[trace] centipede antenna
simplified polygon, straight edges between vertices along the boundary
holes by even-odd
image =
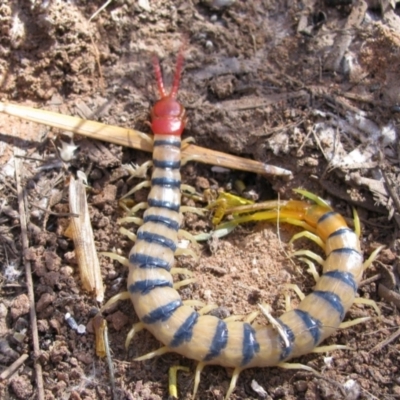
[[[177,94],[179,87],[184,58],[183,55],[183,46],[182,46],[178,55],[175,71],[173,83],[171,91],[169,95],[171,97],[175,98]]]
[[[167,97],[167,95],[165,91],[161,69],[158,57],[155,54],[153,57],[153,65],[155,73],[156,81],[157,81],[157,85],[161,98]]]

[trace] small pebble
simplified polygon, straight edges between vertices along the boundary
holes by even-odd
[[[236,1],[234,0],[208,0],[204,1],[207,5],[213,8],[217,8],[218,9],[228,7],[232,5]]]
[[[261,398],[265,398],[269,395],[268,394],[265,390],[261,385],[259,385],[257,381],[253,379],[251,383],[251,387]]]
[[[301,392],[305,392],[307,390],[308,386],[308,385],[307,381],[301,380],[300,380],[296,382],[295,381],[294,385],[297,391]]]
[[[79,326],[73,317],[72,317],[70,313],[66,313],[65,315],[65,319],[70,327],[71,329],[75,330],[78,334],[82,334],[86,333],[86,326],[82,324],[79,324]]]
[[[229,169],[222,167],[217,166],[213,166],[212,168],[211,166],[211,171],[215,173],[221,173],[226,174],[231,172],[230,169]]]
[[[205,47],[210,50],[214,47],[213,42],[209,40],[207,40],[205,44]]]
[[[75,320],[71,315],[70,313],[66,313],[65,315],[65,319],[68,324],[72,330],[77,330],[78,326],[77,322]]]
[[[212,294],[211,290],[208,289],[204,291],[203,297],[208,300],[211,298]]]
[[[71,140],[71,143],[70,144],[62,141],[61,142],[62,147],[58,149],[60,153],[60,156],[63,161],[68,162],[72,160],[75,156],[74,154],[76,150],[77,150],[79,146],[76,146]]]
[[[86,328],[83,324],[79,324],[77,328],[77,332],[78,334],[82,334],[86,333]]]

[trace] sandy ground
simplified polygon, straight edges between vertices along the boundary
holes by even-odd
[[[322,378],[307,372],[274,368],[243,371],[231,399],[400,399],[398,328],[400,324],[398,287],[399,233],[399,153],[400,57],[399,9],[392,9],[396,2],[340,1],[235,1],[115,1],[90,21],[103,2],[10,1],[0,3],[0,100],[149,132],[149,109],[157,98],[151,59],[154,52],[160,58],[166,80],[170,83],[177,53],[185,41],[185,63],[179,96],[189,115],[185,136],[193,136],[198,145],[279,166],[294,172],[292,181],[237,171],[217,172],[201,163],[190,163],[182,169],[183,181],[201,192],[207,188],[235,191],[235,180],[244,181],[246,193],[259,200],[294,198],[292,189],[302,187],[328,200],[344,216],[350,219],[355,205],[362,220],[362,246],[366,257],[380,245],[387,246],[367,273],[358,295],[375,300],[383,316],[379,319],[369,306],[353,305],[345,320],[370,316],[370,321],[336,333],[325,344],[345,344],[353,349],[305,356],[297,361],[321,371]],[[0,377],[0,397],[4,399],[38,398],[25,267],[27,260],[31,262],[40,351],[36,356],[42,368],[45,399],[111,399],[108,365],[95,355],[92,319],[100,307],[92,295],[82,290],[72,241],[66,237],[69,176],[80,170],[87,173],[91,189],[87,195],[97,251],[127,254],[133,243],[118,232],[117,219],[125,215],[117,200],[140,180],[128,180],[123,164],[149,161],[149,153],[75,136],[74,143],[79,146],[72,161],[60,162],[58,149],[71,140],[64,132],[0,114],[1,193],[0,220],[0,373],[21,356],[29,356],[11,376]],[[200,261],[181,256],[179,265],[193,270],[197,281],[181,290],[182,297],[218,304],[221,316],[252,313],[260,300],[272,306],[275,317],[284,313],[284,283],[297,283],[306,294],[312,290],[313,282],[301,263],[288,258],[294,249],[308,248],[318,252],[318,248],[303,238],[292,247],[287,244],[297,229],[260,223],[240,226],[228,236],[199,246]],[[126,334],[137,319],[129,300],[114,305],[104,313],[109,326],[109,340],[115,371],[116,399],[168,399],[168,369],[175,364],[189,366],[192,373],[179,375],[178,388],[181,399],[191,399],[194,363],[173,353],[144,362],[132,362],[133,358],[158,348],[160,344],[146,331],[137,334],[127,352],[124,348]],[[219,367],[207,367],[202,376],[198,399],[222,399],[228,387],[231,372]],[[126,289],[126,268],[102,255],[100,260],[107,299]],[[22,181],[28,213],[29,249],[23,254],[15,172],[15,153],[21,152]],[[183,228],[195,234],[211,231],[210,219],[187,213]],[[64,320],[67,312],[88,331],[80,335]],[[265,390],[264,396],[251,388],[253,379]],[[147,193],[145,189],[133,196],[136,202],[145,200]],[[185,204],[201,206],[198,202],[186,199]]]

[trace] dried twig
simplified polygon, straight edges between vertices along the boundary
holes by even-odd
[[[116,392],[115,376],[114,371],[114,366],[113,366],[111,354],[109,346],[108,335],[108,330],[107,325],[105,325],[103,333],[104,333],[105,351],[106,349],[107,362],[109,370],[111,388],[112,398],[113,400],[117,399]]]
[[[373,353],[381,349],[392,342],[400,336],[400,329],[397,330],[397,331],[393,333],[390,337],[379,343],[375,347],[371,349],[369,353]]]
[[[30,204],[34,207],[39,209],[47,214],[59,217],[79,217],[79,214],[73,213],[57,213],[42,207],[34,203]]]
[[[42,367],[39,361],[40,353],[39,340],[35,304],[33,284],[31,264],[29,260],[25,260],[25,267],[28,295],[30,306],[30,318],[32,335],[33,349],[33,358],[36,375],[37,397],[38,400],[45,400],[42,371]],[[29,245],[27,231],[27,219],[25,209],[24,194],[21,181],[22,169],[21,160],[17,157],[15,157],[15,171],[17,187],[19,209],[21,229],[21,239],[23,251],[23,255],[28,251]],[[14,153],[18,153],[17,148]]]
[[[342,60],[346,52],[353,40],[357,33],[357,29],[361,24],[368,8],[368,5],[366,1],[358,1],[356,6],[353,7],[351,12],[348,17],[344,29],[340,30],[335,38],[334,45],[332,49],[325,62],[325,69],[336,71],[340,70]]]
[[[334,197],[339,198],[355,206],[361,207],[370,211],[386,215],[387,211],[385,207],[379,206],[375,206],[373,202],[368,198],[364,201],[353,200],[344,189],[338,186],[333,184],[332,182],[321,179],[317,179],[318,184],[325,190]]]
[[[380,170],[384,179],[386,186],[386,188],[396,208],[398,213],[400,214],[400,200],[398,195],[396,191],[396,186],[388,174],[381,168]]]
[[[382,275],[378,273],[378,274],[375,275],[360,282],[359,287],[360,288],[366,285],[377,281],[381,279],[382,277]]]
[[[79,216],[76,218],[72,217],[68,229],[64,234],[74,240],[75,253],[78,263],[82,285],[85,290],[95,294],[96,299],[100,304],[104,298],[104,290],[99,261],[94,242],[94,237],[89,214],[89,210],[86,198],[86,191],[82,179],[75,180],[72,176],[70,179],[69,198],[70,212]]]
[[[0,381],[7,379],[12,376],[12,375],[26,360],[29,356],[28,354],[23,354],[13,363],[4,370],[0,375]]]
[[[90,22],[108,6],[112,1],[113,0],[107,0],[106,3],[105,3],[97,10],[96,11],[90,18],[89,21]]]
[[[146,134],[136,130],[103,124],[95,121],[83,120],[77,117],[64,115],[48,111],[35,109],[33,108],[0,102],[0,112],[34,122],[68,131],[95,139],[105,141],[148,152],[152,152],[152,145],[150,141],[145,139]],[[280,176],[286,178],[291,179],[292,175],[291,171],[278,167],[261,163],[261,162],[240,157],[190,144],[182,148],[182,157],[190,160],[212,165],[216,165],[233,169],[247,171],[264,175]]]
[[[387,288],[384,284],[380,283],[378,287],[378,292],[379,296],[383,298],[387,303],[393,303],[399,310],[400,308],[400,294],[394,290]]]

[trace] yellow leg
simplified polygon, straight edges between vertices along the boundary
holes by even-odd
[[[195,138],[191,136],[189,137],[188,137],[182,140],[181,145],[181,149],[183,149],[187,147],[188,145],[192,143],[196,143]]]
[[[243,369],[243,368],[238,367],[234,369],[230,383],[228,390],[226,394],[225,399],[226,400],[230,397],[234,390],[236,386],[239,376]]]
[[[299,257],[298,259],[303,262],[307,264],[310,267],[305,271],[312,275],[316,283],[320,278],[319,274],[313,262],[307,258]]]
[[[186,268],[173,267],[175,268],[171,268],[170,272],[171,274],[172,275],[181,274],[191,276],[193,276],[193,272],[190,270]]]
[[[362,317],[356,319],[344,322],[343,322],[339,325],[339,329],[346,329],[352,326],[354,326],[358,324],[363,323],[371,319],[371,317]]]
[[[194,260],[198,261],[199,259],[199,255],[197,254],[191,249],[178,248],[175,253],[175,256],[189,256],[193,258]]]
[[[129,212],[132,216],[133,215],[140,210],[147,209],[148,207],[148,203],[146,202],[140,202],[130,209]],[[117,221],[118,223],[118,220]]]
[[[198,390],[199,382],[200,384],[201,373],[204,368],[206,364],[202,362],[199,362],[196,367],[194,383],[193,395],[193,399],[195,398]]]
[[[183,281],[176,282],[173,284],[173,288],[177,290],[184,286],[186,286],[188,285],[196,282],[196,278],[188,278],[190,279],[181,280]]]
[[[209,313],[211,311],[218,308],[218,305],[213,304],[209,304],[201,308],[198,312],[200,315],[204,315]]]
[[[190,196],[190,195],[197,194],[196,188],[190,185],[185,184],[181,184],[180,189],[181,187],[181,192],[185,192],[189,193],[189,198]]]
[[[136,178],[141,178],[145,179],[146,178],[148,169],[153,165],[152,160],[149,160],[140,166],[133,164],[132,164],[125,166],[125,168],[128,172],[131,175],[129,179]]]
[[[217,238],[221,238],[227,235],[235,229],[237,225],[234,221],[231,221],[220,225],[213,231],[208,233],[204,232],[194,236],[197,242],[211,240],[209,239]]]
[[[290,212],[282,211],[279,212],[275,211],[267,211],[263,212],[260,212],[253,214],[240,217],[236,217],[228,223],[234,223],[237,225],[243,223],[249,222],[264,221],[272,221],[282,223],[288,223],[292,225],[300,227],[307,231],[316,232],[316,229],[311,226],[304,221],[298,219],[294,216],[292,217]],[[216,228],[224,228],[226,223],[223,223]],[[232,210],[227,210],[228,213]]]
[[[353,214],[354,226],[354,230],[357,236],[357,238],[360,238],[361,232],[361,226],[359,216],[356,209],[354,207],[353,209]]]
[[[141,322],[134,324],[128,333],[125,342],[125,349],[127,350],[130,344],[130,343],[135,335],[137,333],[144,329],[144,324]]]
[[[133,242],[135,242],[137,238],[136,234],[135,234],[127,229],[123,227],[120,227],[119,229],[119,233],[126,236]]]
[[[243,320],[246,322],[250,324],[256,319],[259,314],[259,312],[257,311],[255,311],[251,313]]]
[[[370,299],[361,298],[361,297],[355,299],[354,303],[359,304],[363,304],[373,307],[376,312],[378,316],[381,316],[381,313],[379,308],[378,307],[376,302]]]
[[[301,290],[297,284],[285,284],[284,286],[288,289],[292,289],[297,295],[300,299],[301,300],[303,300],[305,297],[305,295]]]
[[[121,199],[123,199],[140,190],[144,188],[148,188],[151,187],[151,181],[147,180],[144,181],[140,183],[135,186],[122,197]]]
[[[143,219],[142,219],[138,217],[133,216],[129,216],[127,217],[119,218],[117,221],[117,223],[122,224],[133,223],[139,226],[143,224]]]
[[[238,215],[251,213],[257,211],[269,212],[276,216],[276,211],[266,211],[271,210],[278,208],[287,202],[282,203],[276,200],[257,203],[254,203],[254,201],[237,196],[229,193],[224,192],[220,193],[217,199],[210,199],[208,208],[213,208],[213,202],[222,200],[227,203],[227,209],[226,214],[236,214]],[[275,219],[274,217],[269,219]]]
[[[277,365],[277,366],[284,369],[298,369],[303,370],[314,373],[314,374],[319,375],[319,373],[314,369],[308,366],[298,363],[290,363],[282,362]]]
[[[363,267],[364,271],[371,266],[371,265],[375,260],[380,252],[385,246],[380,246],[372,252],[368,259],[364,262]]]
[[[129,208],[129,204],[132,208],[133,204],[133,201],[130,199],[122,199],[118,201],[118,206],[124,210],[125,212],[129,214],[131,209]]]
[[[199,246],[194,236],[187,231],[181,229],[178,231],[178,235],[180,238],[184,238],[188,240],[197,248]]]
[[[181,366],[172,366],[169,370],[169,396],[173,398],[178,398],[177,383],[177,371],[181,371],[189,373],[190,371],[191,370],[187,367]]]
[[[207,209],[212,210],[214,211],[212,220],[212,224],[215,226],[219,224],[222,220],[226,212],[228,206],[228,202],[227,199],[223,198],[218,198],[218,199],[210,203],[207,207]]]
[[[284,216],[284,212],[281,212],[281,216],[279,219],[279,223],[287,223],[296,226],[298,226],[309,232],[313,233],[317,230],[316,229],[304,221],[290,217],[286,217]]]
[[[227,317],[223,319],[224,322],[239,321],[244,319],[247,316],[243,314],[235,314],[237,315],[232,315]]]
[[[323,258],[315,253],[309,250],[299,250],[293,253],[296,256],[305,256],[310,258],[317,262],[318,264],[322,265],[324,262]]]
[[[109,252],[100,252],[99,254],[110,258],[117,261],[121,264],[125,266],[125,267],[129,267],[129,260],[125,257],[119,255],[115,253]]]
[[[199,215],[200,216],[206,216],[208,212],[208,210],[196,207],[186,206],[181,206],[180,208],[180,212],[184,213],[188,212]]]
[[[332,210],[332,207],[323,199],[308,191],[301,189],[294,189],[293,191],[302,195],[310,200],[314,202],[318,205],[328,208]]]
[[[151,144],[151,146],[153,146],[154,140],[153,136],[147,134],[139,131],[136,131],[137,133],[142,139]]]
[[[117,301],[130,299],[130,295],[129,292],[125,291],[127,292],[122,292],[110,298],[106,303],[100,310],[100,312],[102,312],[109,307],[117,302]]]
[[[314,242],[324,250],[325,250],[325,245],[321,238],[315,234],[308,231],[303,231],[293,235],[293,236],[289,242],[289,243],[293,243],[294,241],[304,237],[304,238],[308,238],[308,239],[313,241]]]
[[[306,297],[305,296],[304,294],[301,290],[298,285],[294,284],[285,284],[284,286],[288,289],[292,289],[297,294],[301,301],[302,300]],[[293,309],[291,305],[291,298],[289,292],[285,291],[285,306],[286,312],[290,311]]]
[[[192,155],[185,157],[181,159],[181,165],[183,166],[187,164],[187,163],[191,161],[195,161],[199,159],[199,156],[197,155]]]
[[[331,352],[335,350],[350,350],[354,351],[355,349],[345,345],[329,345],[325,346],[322,346],[314,348],[311,352],[314,353],[324,353]]]
[[[146,360],[159,356],[163,355],[171,351],[170,347],[164,346],[159,349],[148,353],[142,356],[135,358],[134,361],[142,361]]]
[[[198,300],[185,300],[181,302],[183,303],[183,304],[188,306],[195,307],[205,307],[205,303],[202,302]]]

